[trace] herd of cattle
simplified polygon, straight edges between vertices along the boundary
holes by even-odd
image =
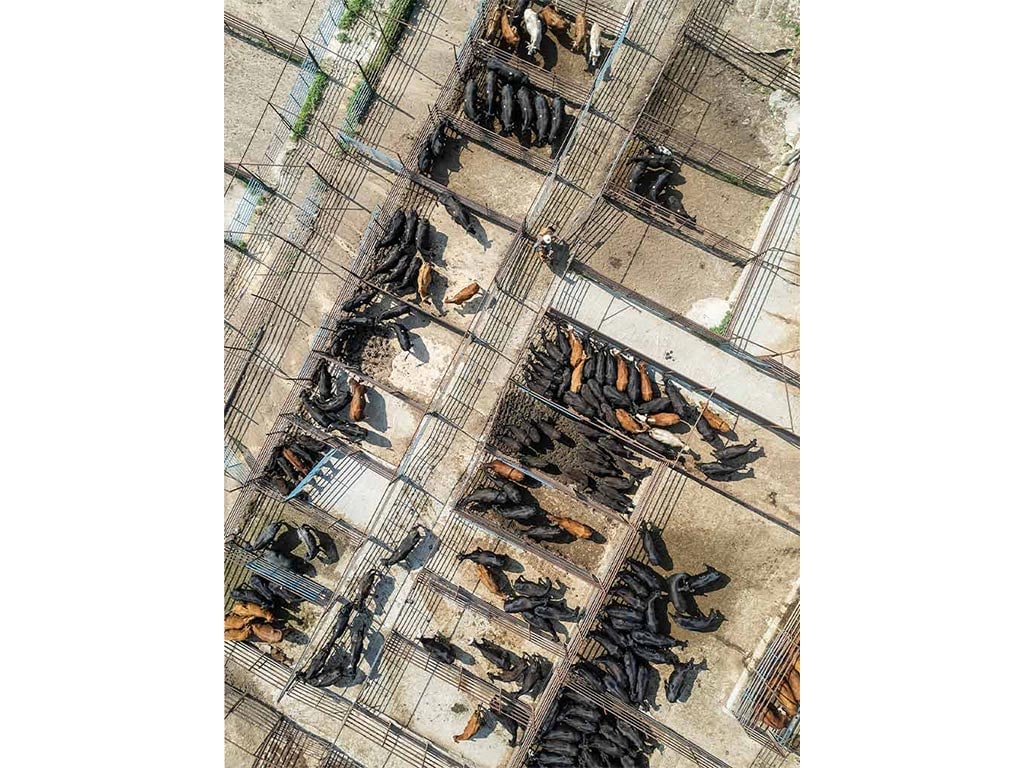
[[[554,515],[543,510],[529,491],[519,485],[528,480],[524,473],[500,460],[495,459],[484,467],[498,488],[480,487],[468,494],[459,502],[458,507],[480,512],[489,510],[513,526],[518,526],[521,535],[538,542],[570,543],[576,539],[593,540],[598,532],[590,526],[567,516]],[[560,435],[553,425],[543,423],[551,433]],[[528,428],[537,429],[531,423]]]
[[[568,606],[564,598],[565,586],[560,583],[557,590],[549,578],[532,582],[519,575],[513,584],[504,572],[512,560],[509,556],[478,548],[474,551],[460,554],[457,558],[459,562],[467,560],[474,563],[481,582],[494,594],[503,600],[502,607],[506,613],[516,614],[536,630],[546,632],[554,642],[559,642],[559,622],[567,621],[576,622],[582,615],[581,609]]]
[[[508,424],[495,435],[496,446],[522,465],[552,475],[564,476],[573,487],[578,497],[595,501],[617,512],[628,515],[634,506],[632,499],[641,481],[651,471],[636,464],[639,458],[632,449],[617,440],[586,424],[578,423],[572,425],[586,440],[573,439],[543,419],[525,421],[522,425]],[[559,453],[568,455],[565,460],[557,459]]]
[[[322,358],[312,376],[311,385],[300,393],[300,401],[309,418],[327,432],[338,432],[348,440],[357,443],[365,439],[369,432],[357,423],[363,420],[366,412],[367,386],[362,380],[343,371],[337,378],[331,376],[327,361]],[[296,436],[295,441],[309,445],[315,443],[322,447],[324,443],[305,436]],[[321,458],[326,449],[319,452]],[[283,471],[284,466],[277,462]]]
[[[654,202],[664,205],[678,214],[695,227],[697,217],[688,213],[683,205],[682,194],[676,189],[670,195],[668,185],[672,176],[679,173],[678,162],[669,148],[658,145],[646,145],[644,153],[629,158],[627,162],[631,167],[626,186],[630,192],[641,195]],[[681,177],[683,184],[686,179]]]
[[[489,15],[483,35],[485,40],[516,51],[522,40],[520,30],[526,33],[526,56],[532,58],[539,52],[542,39],[546,31],[550,30],[556,40],[573,52],[585,54],[588,69],[594,69],[600,60],[602,27],[597,22],[589,24],[584,11],[574,14],[564,14],[558,10],[557,0],[536,4],[542,9],[538,12],[533,10],[531,0],[517,0],[513,3],[498,2]]]
[[[659,745],[647,734],[610,711],[567,688],[561,691],[550,717],[542,729],[526,763],[527,768],[544,768],[548,766],[575,766],[579,768],[648,768],[649,756]]]
[[[427,302],[435,270],[434,262],[437,257],[432,248],[431,226],[429,219],[420,217],[417,211],[397,209],[389,219],[382,236],[374,246],[374,252],[387,251],[385,258],[370,272],[369,279],[400,297],[413,294],[422,302]],[[454,220],[472,235],[478,234],[478,227],[469,217],[465,209],[452,195],[445,193],[439,199]],[[354,297],[341,308],[346,311],[355,311],[373,298],[376,292],[368,291]],[[479,287],[475,282],[453,296],[445,299],[445,303],[461,304],[477,292]],[[366,322],[373,324],[396,318],[411,310],[403,305]],[[445,122],[438,127],[443,130]]]
[[[316,438],[302,434],[297,434],[287,438],[272,451],[263,475],[282,496],[288,496],[299,483],[324,456],[331,447]],[[303,501],[308,501],[308,494],[304,490],[296,496]]]
[[[531,88],[528,75],[491,57],[486,63],[482,96],[474,78],[469,78],[465,84],[463,96],[463,111],[471,121],[490,129],[496,116],[500,125],[499,133],[505,137],[518,130],[523,142],[539,147],[550,144],[553,157],[565,123],[566,113],[564,100],[556,94],[550,102],[544,94]]]
[[[714,632],[725,618],[715,607],[705,614],[697,603],[697,597],[724,588],[729,582],[728,577],[707,564],[703,572],[693,575],[681,571],[666,578],[650,565],[634,558],[627,558],[609,593],[614,600],[602,608],[598,624],[588,636],[604,649],[604,654],[574,664],[575,673],[598,692],[606,692],[633,706],[648,710],[654,702],[660,676],[654,665],[668,665],[673,669],[664,684],[668,702],[685,701],[700,669],[706,669],[706,663],[696,664],[694,659],[681,663],[671,649],[685,647],[686,643],[671,636],[667,620],[666,597],[676,610],[671,621],[684,630],[698,632]],[[663,557],[664,545],[653,526],[645,526],[641,532],[645,552],[653,565],[666,571],[668,562]]]
[[[524,372],[527,387],[538,394],[568,407],[576,413],[620,431],[650,450],[673,459],[686,452],[697,460],[697,465],[707,477],[718,480],[737,479],[750,475],[739,474],[756,456],[750,452],[756,445],[756,440],[744,445],[722,446],[720,436],[733,434],[733,427],[726,418],[707,405],[702,408],[691,402],[681,389],[666,380],[661,387],[642,359],[633,359],[626,352],[577,334],[573,328],[556,326],[552,338],[542,337],[533,344]],[[692,427],[712,447],[715,461],[700,462],[700,455],[680,438]]]
[[[287,621],[291,620],[291,612],[304,598],[271,580],[254,573],[247,582],[232,589],[230,596],[235,601],[224,619],[225,640],[239,641],[253,639],[272,644],[281,642],[288,635]],[[263,553],[263,559],[269,565],[299,573],[315,559],[331,564],[338,561],[338,551],[331,537],[307,524],[302,524],[297,527],[283,520],[276,520],[265,526],[251,543],[242,541],[239,546],[253,554]],[[299,558],[292,552],[299,544],[306,552]]]

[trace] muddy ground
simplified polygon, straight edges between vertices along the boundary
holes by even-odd
[[[563,433],[564,439],[554,443],[545,438],[538,447],[545,464],[542,468],[523,467],[543,480],[552,480],[562,486],[569,493],[583,493],[588,503],[603,511],[608,517],[619,518],[618,514],[593,498],[592,491],[579,488],[578,483],[564,473],[572,468],[584,474],[590,474],[583,467],[576,448],[590,444],[591,439],[581,433],[577,422],[552,409],[528,393],[511,385],[505,397],[497,407],[491,441],[502,452],[521,465],[524,451],[513,449],[510,436],[502,433],[510,425],[522,426],[528,421],[545,421]],[[631,493],[626,493],[636,505],[646,481],[641,480]],[[637,455],[629,460],[640,466],[644,465],[641,456]]]

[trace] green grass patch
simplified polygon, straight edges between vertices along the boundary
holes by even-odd
[[[344,30],[350,29],[356,21],[371,5],[372,0],[349,0],[346,4],[346,9],[339,22],[339,29]]]
[[[719,324],[709,330],[718,335],[723,336],[731,320],[733,314],[732,310],[728,310]]]
[[[292,129],[292,138],[297,140],[305,135],[310,118],[316,111],[322,100],[328,80],[327,74],[318,70],[309,88],[305,101],[301,107]]]
[[[400,22],[408,19],[416,0],[391,0],[386,11],[386,16],[383,22],[383,34],[373,55],[363,69],[367,78],[374,79],[387,63],[398,39],[404,28]],[[357,132],[356,126],[364,117],[373,92],[365,77],[360,79],[347,103],[345,117],[345,133],[352,134]]]

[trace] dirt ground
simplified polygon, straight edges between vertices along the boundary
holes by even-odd
[[[758,50],[777,53],[772,58],[778,64],[799,70],[799,0],[782,0],[766,3],[761,0],[735,0],[723,18],[721,29]],[[780,53],[784,49],[795,49],[791,52]]]
[[[684,166],[681,171],[686,183],[680,183],[677,177],[669,182],[681,192],[686,210],[696,217],[699,225],[748,248],[752,245],[762,220],[771,204],[771,198],[755,194],[743,188],[702,172],[690,166]]]
[[[703,462],[714,461],[713,447],[723,448],[726,444],[745,444],[756,439],[758,444],[750,453],[757,457],[746,466],[741,480],[738,475],[728,480],[707,480],[712,486],[721,488],[765,513],[799,529],[799,484],[800,450],[768,430],[740,417],[736,422],[734,439],[716,441],[715,446],[709,445],[693,429],[683,437],[684,442],[700,454]],[[687,469],[699,477],[704,477],[692,457],[686,456],[683,461]]]
[[[271,98],[279,78],[290,88],[299,71],[298,66],[284,60],[261,48],[225,33],[224,38],[224,158],[229,161],[239,161],[252,138],[252,146],[262,151],[269,143],[276,126],[273,122],[263,120],[254,138],[253,134],[266,107],[265,101]],[[285,72],[281,78],[283,68]]]
[[[511,581],[520,575],[532,581],[547,577],[553,581],[560,580],[567,588],[563,596],[570,607],[584,607],[593,589],[590,585],[543,559],[512,544],[501,541],[488,532],[469,526],[469,538],[461,545],[460,550],[468,552],[478,547],[509,555],[513,562],[504,570]],[[472,563],[466,561],[459,565],[452,580],[456,584],[463,587],[485,601],[500,608],[501,600],[487,589],[480,581],[477,572]],[[565,631],[574,632],[575,626],[572,622],[561,622],[560,638],[565,641]],[[508,649],[518,651],[516,645],[526,642],[510,635]]]
[[[224,10],[242,18],[272,33],[293,41],[300,30],[308,35],[326,12],[329,5],[329,0],[224,0]],[[303,30],[303,24],[308,14],[308,22]]]
[[[449,187],[452,191],[476,201],[517,221],[523,219],[530,208],[545,178],[541,173],[512,160],[483,145],[472,142],[465,142],[463,148],[455,155],[446,157],[446,167],[450,167],[450,172],[435,165],[434,178]]]
[[[718,148],[755,167],[781,177],[783,170],[779,165],[788,152],[794,147],[799,135],[799,99],[783,90],[774,91],[754,81],[723,60],[711,56],[695,88],[696,98],[688,97],[677,123],[679,129],[694,134],[703,142]]]
[[[475,0],[431,0],[417,3],[408,23],[414,30],[403,35],[395,58],[390,60],[382,77],[381,95],[384,99],[375,101],[364,123],[375,125],[375,144],[406,157],[422,122],[426,118],[428,105],[433,105],[454,63],[453,45],[461,46],[467,28],[477,9]]]
[[[585,258],[586,264],[611,279],[685,316],[696,303],[712,299],[726,300],[742,272],[741,268],[621,209],[614,208],[608,228],[608,234],[596,250]]]

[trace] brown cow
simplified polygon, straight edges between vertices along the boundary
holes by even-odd
[[[569,23],[556,9],[551,6],[546,6],[539,12],[539,16],[546,26],[554,32],[565,32],[569,27]]]
[[[504,42],[512,48],[518,46],[520,39],[518,31],[509,22],[507,10],[503,9],[501,13],[500,25],[501,27],[501,35]]]
[[[583,51],[583,47],[587,41],[587,23],[584,12],[580,12],[577,16],[569,30],[569,35],[571,42],[571,50],[578,53]]]
[[[474,296],[479,292],[480,288],[479,284],[474,281],[469,285],[457,292],[453,297],[444,299],[444,303],[452,303],[458,305],[462,304]]]

